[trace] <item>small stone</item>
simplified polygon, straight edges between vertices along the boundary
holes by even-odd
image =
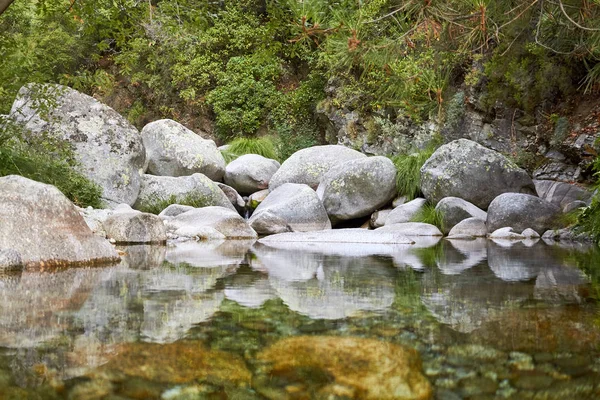
[[[544,389],[550,387],[554,381],[551,377],[545,374],[538,372],[527,373],[521,374],[511,381],[514,386],[519,389],[526,390],[537,390]]]
[[[526,238],[531,239],[540,238],[540,235],[534,230],[530,228],[529,228],[525,230],[520,234]]]

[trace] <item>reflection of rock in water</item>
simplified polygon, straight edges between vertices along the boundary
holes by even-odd
[[[536,280],[534,291],[534,297],[539,300],[561,304],[572,303],[582,303],[585,297],[579,292],[586,286],[588,282],[587,278],[580,269],[572,267],[550,267],[542,270]]]
[[[162,299],[154,297],[143,302],[144,312],[143,323],[141,327],[141,333],[144,340],[157,343],[171,343],[180,339],[196,324],[207,321],[218,311],[224,296],[223,292],[212,292],[204,294],[192,294],[186,293],[174,298],[168,298]]]
[[[424,275],[422,283],[422,302],[437,320],[460,332],[472,332],[476,329],[501,318],[508,312],[519,307],[524,301],[534,299],[549,303],[567,303],[579,300],[578,291],[585,280],[579,270],[563,265],[563,260],[554,253],[553,249],[543,244],[538,244],[528,248],[518,242],[509,247],[502,247],[487,241],[487,254],[489,269],[482,265],[475,267],[469,265],[480,259],[485,259],[480,245],[473,242],[461,242],[460,252],[466,255],[463,261],[469,269],[465,269],[458,275],[447,275],[447,262],[439,262],[441,274],[432,269]],[[461,271],[462,263],[457,263],[453,270]],[[450,249],[446,248],[445,256],[455,258],[455,255],[449,255]],[[452,246],[456,248],[458,243],[452,241]],[[476,255],[468,255],[470,250]]]
[[[245,284],[237,284],[230,287],[226,287],[224,292],[227,299],[234,301],[243,306],[251,308],[259,308],[267,301],[277,297],[275,290],[271,286],[267,278],[261,278]]]
[[[122,257],[122,263],[126,264],[131,269],[149,269],[160,266],[165,259],[166,251],[166,247],[161,245],[132,245],[128,246],[120,246],[117,248],[126,254]]]
[[[486,239],[477,239],[475,240],[454,240],[444,243],[443,257],[440,257],[437,261],[438,268],[443,274],[452,275],[459,274],[466,270],[476,266],[483,262],[487,257]]]
[[[491,241],[488,244],[488,261],[490,268],[498,278],[508,282],[521,281],[525,281],[533,279],[537,276],[541,268],[547,268],[556,263],[556,259],[548,250],[546,246],[539,246],[527,247],[518,242],[506,247],[501,246]]]
[[[168,248],[166,256],[166,260],[173,264],[179,264],[184,263],[196,267],[210,267],[227,265],[230,266],[236,266],[243,261],[252,243],[251,241],[235,241],[230,241],[184,242]]]
[[[362,311],[378,311],[388,309],[394,301],[394,272],[389,261],[380,257],[354,257],[336,256],[293,250],[276,250],[268,247],[260,246],[255,249],[255,253],[262,267],[268,271],[270,284],[290,309],[314,318],[335,319],[348,317]],[[336,246],[330,244],[330,248]]]
[[[67,320],[60,315],[80,309],[89,297],[92,290],[112,268],[81,268],[52,272],[39,272],[29,271],[23,272],[19,279],[10,278],[1,280],[0,293],[0,346],[9,347],[32,347],[50,339],[59,336],[68,325]]]

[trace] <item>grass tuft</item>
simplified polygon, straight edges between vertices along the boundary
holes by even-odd
[[[391,158],[397,170],[396,178],[397,182],[398,194],[406,196],[408,201],[414,199],[421,193],[421,175],[420,170],[423,165],[431,156],[436,149],[432,146],[424,150],[421,150],[410,154],[398,155]]]
[[[274,142],[270,137],[261,137],[257,138],[238,138],[229,143],[229,147],[224,151],[221,152],[227,163],[228,163],[241,156],[247,154],[257,154],[267,158],[278,160],[279,159]]]
[[[418,222],[430,224],[439,227],[440,231],[444,232],[444,214],[441,210],[437,210],[433,205],[429,204],[425,204],[418,213],[411,218],[411,222]]]

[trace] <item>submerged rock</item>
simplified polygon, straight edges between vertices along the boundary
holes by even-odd
[[[222,179],[225,169],[225,160],[212,140],[204,139],[200,136],[176,121],[165,119],[149,123],[142,129],[141,134],[146,150],[149,174],[164,176],[183,176],[201,173],[213,180],[217,181]]]
[[[489,207],[487,219],[486,223],[488,232],[493,232],[498,229],[504,227],[511,227],[516,231],[521,232],[526,229],[530,228],[538,232],[544,232],[549,229],[556,228],[558,223],[557,219],[561,213],[559,207],[547,201],[531,195],[516,193],[505,193],[495,198]]]
[[[268,375],[277,376],[298,373],[302,369],[313,368],[333,377],[333,382],[324,384],[348,387],[349,398],[359,398],[369,400],[429,400],[432,396],[432,387],[422,373],[420,357],[416,350],[405,347],[370,339],[342,337],[306,336],[282,340],[258,354],[258,359],[270,363]]]
[[[317,231],[331,228],[331,224],[324,207],[314,190],[303,184],[286,183],[273,190],[256,209],[249,221],[250,225],[260,234],[271,234],[292,231],[302,232],[311,231]]]
[[[179,203],[192,203],[195,207],[218,206],[236,210],[218,185],[202,174],[197,173],[190,176],[173,177],[149,175],[147,174],[143,175],[139,196],[133,207],[143,211],[151,209],[166,207],[170,204]],[[159,212],[163,210],[155,210]]]
[[[348,220],[366,216],[391,201],[396,193],[396,168],[389,158],[377,156],[379,157],[361,158],[345,162],[330,169],[322,178],[317,190],[317,194],[322,201],[330,218],[334,222]]]
[[[76,207],[55,187],[30,180],[20,176],[8,176],[0,178],[0,249],[14,249],[20,254],[23,264],[27,266],[77,264],[118,261],[119,258],[115,250],[107,240],[93,234]]]
[[[278,161],[255,154],[247,154],[239,157],[228,164],[225,170],[224,182],[235,189],[240,193],[246,195],[262,190],[267,189],[272,176],[276,173],[280,166]]]
[[[326,145],[324,146],[316,146],[300,150],[288,158],[281,166],[277,172],[273,175],[269,184],[269,189],[273,190],[286,183],[305,184],[316,190],[321,180],[321,179],[330,169],[347,161],[362,158],[366,158],[366,155],[346,147],[337,145]]]
[[[181,384],[196,381],[204,381],[241,386],[249,385],[251,378],[251,373],[247,368],[243,359],[238,356],[221,351],[208,349],[198,342],[191,342],[182,341],[170,344],[157,344],[141,343],[129,344],[122,347],[118,355],[100,369],[101,372],[110,376],[120,376],[137,377],[156,382]]]
[[[73,146],[75,157],[82,167],[80,172],[103,189],[103,199],[112,204],[125,203],[132,205],[137,198],[140,186],[140,169],[143,173],[145,161],[145,152],[140,133],[126,119],[111,108],[99,102],[94,98],[64,86],[49,84],[31,84],[21,88],[12,107],[11,113],[17,121],[25,124],[25,128],[34,135],[48,134],[53,137],[64,141]],[[47,98],[54,98],[55,102],[48,102]]]
[[[465,200],[484,210],[488,208],[489,204],[500,194],[510,192],[535,194],[535,188],[532,180],[526,172],[501,154],[467,139],[459,139],[442,146],[428,159],[421,169],[421,189],[429,201],[436,204],[445,197],[457,197]]]

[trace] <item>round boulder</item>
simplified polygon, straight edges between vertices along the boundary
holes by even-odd
[[[208,231],[216,231],[226,238],[233,239],[255,239],[258,235],[241,216],[236,212],[223,207],[211,206],[191,210],[168,219],[165,223],[168,231],[172,233],[176,237],[191,237],[193,236],[206,237]]]
[[[256,209],[249,221],[252,227],[260,234],[271,234],[289,231],[317,231],[331,228],[331,224],[326,211],[315,191],[308,186],[303,184],[286,183],[273,190]]]
[[[485,221],[487,218],[487,213],[468,201],[455,197],[447,197],[439,201],[435,208],[438,211],[442,214],[443,221],[444,233],[448,233],[456,224],[468,218],[477,218]]]
[[[475,142],[465,139],[459,139],[442,146],[428,159],[421,169],[421,189],[427,199],[434,204],[446,197],[457,197],[465,200],[484,210],[486,210],[494,198],[503,193],[510,192],[532,194],[536,193],[533,181],[526,172],[500,153],[482,146]]]
[[[385,221],[385,225],[389,225],[409,222],[422,210],[425,205],[427,201],[422,198],[418,198],[413,200],[406,203],[400,205],[392,210],[387,217]]]
[[[56,187],[13,175],[0,178],[0,249],[12,249],[20,254],[22,262],[25,266],[60,265],[77,265],[118,261],[119,257],[113,247],[107,240],[96,235],[92,232],[75,206]]]
[[[272,176],[276,173],[280,166],[279,162],[256,154],[247,154],[239,157],[228,164],[225,170],[224,182],[235,189],[241,194],[248,195],[261,190],[267,189]]]
[[[288,158],[281,166],[277,172],[273,175],[268,188],[272,190],[286,183],[290,183],[305,184],[314,189],[318,187],[322,177],[333,167],[348,161],[361,158],[366,158],[366,155],[352,149],[337,145],[327,145],[323,146],[316,146],[300,150]]]
[[[205,139],[176,121],[163,119],[148,124],[142,129],[141,133],[146,152],[149,174],[164,176],[183,176],[201,173],[213,180],[218,181],[222,179],[225,168],[225,160],[213,141]]]
[[[396,168],[390,159],[380,156],[355,159],[333,167],[324,175],[317,189],[317,194],[321,200],[331,220],[336,222],[363,217],[369,215],[392,200],[396,193]]]
[[[493,232],[500,228],[507,227],[511,227],[517,232],[521,232],[530,227],[537,232],[543,232],[557,227],[557,217],[561,216],[561,211],[559,207],[543,199],[530,195],[518,193],[505,193],[495,198],[489,206],[486,224],[489,232]]]
[[[195,207],[215,206],[219,206],[235,210],[230,201],[217,184],[202,174],[197,173],[190,176],[172,177],[150,175],[146,174],[142,176],[142,182],[138,198],[133,207],[145,212],[159,213],[170,204],[178,204],[191,205]]]
[[[103,225],[108,238],[113,240],[117,243],[162,243],[166,241],[166,230],[162,219],[153,214],[136,211],[130,211],[128,212],[117,212],[108,217]]]
[[[468,236],[473,237],[487,237],[487,230],[484,219],[472,217],[463,220],[455,225],[450,231],[447,238],[464,237]]]
[[[73,147],[75,157],[81,166],[80,172],[103,189],[103,199],[110,204],[124,203],[132,205],[137,198],[140,186],[140,172],[145,166],[145,152],[140,133],[126,119],[111,108],[99,102],[94,98],[64,86],[47,84],[31,84],[21,88],[12,107],[11,113],[17,122],[22,122],[31,135],[41,135],[48,134],[52,137],[66,142]]]

